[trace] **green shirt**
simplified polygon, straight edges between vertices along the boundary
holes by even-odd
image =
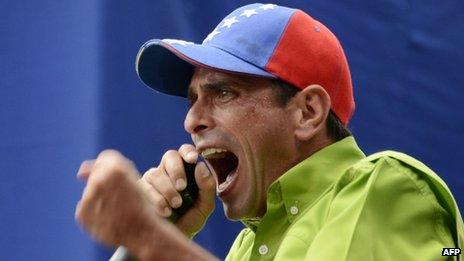
[[[241,231],[232,246],[226,260],[422,260],[443,260],[451,257],[442,257],[442,249],[446,247],[463,247],[463,224],[456,203],[444,182],[432,171],[423,164],[404,154],[391,151],[382,152],[366,157],[358,147],[353,137],[349,137],[324,148],[288,171],[269,187],[267,199],[267,211],[261,220],[243,220],[247,227]]]

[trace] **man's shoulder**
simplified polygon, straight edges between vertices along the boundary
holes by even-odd
[[[390,222],[397,217],[402,217],[407,213],[411,214],[410,222],[417,222],[426,215],[423,213],[429,213],[430,220],[436,220],[435,226],[443,227],[443,223],[448,223],[456,241],[463,242],[463,225],[457,204],[450,190],[444,181],[432,170],[420,161],[404,153],[393,151],[382,151],[363,158],[349,168],[335,185],[332,204],[332,211],[334,206],[339,206],[339,210],[348,208],[339,203],[347,202],[347,199],[362,199],[363,203],[357,206],[365,213],[381,213],[385,211],[381,216],[390,216]]]
[[[364,158],[361,162],[368,162],[375,163],[381,160],[387,160],[389,159],[401,164],[401,167],[408,168],[421,173],[435,177],[440,179],[436,173],[420,161],[404,153],[391,150],[387,150],[385,151],[378,152]]]
[[[455,207],[455,203],[451,192],[443,179],[426,165],[420,161],[404,153],[390,150],[387,150],[370,155],[353,165],[352,169],[347,171],[348,173],[352,172],[352,176],[360,176],[364,174],[369,176],[367,180],[371,180],[369,185],[375,184],[377,179],[384,179],[388,178],[393,179],[399,179],[413,183],[422,194],[426,194],[430,193],[436,196],[441,205],[447,209]],[[396,188],[390,188],[394,190]]]
[[[400,178],[409,177],[415,179],[422,179],[431,184],[428,185],[447,187],[445,182],[432,170],[422,162],[404,153],[390,150],[383,151],[372,154],[360,160],[354,164],[346,171],[345,175],[351,176],[351,178],[364,174],[371,176],[368,178],[376,178],[380,175],[391,175]]]
[[[371,155],[359,160],[347,169],[340,177],[335,184],[331,195],[336,199],[342,197],[355,197],[362,195],[367,198],[381,196],[391,200],[395,198],[402,199],[401,197],[394,197],[404,193],[413,193],[419,195],[430,195],[432,198],[435,193],[434,187],[439,186],[443,187],[447,189],[446,185],[440,177],[424,164],[418,160],[406,154],[394,151],[383,151]]]
[[[419,194],[426,195],[430,194],[436,196],[440,204],[447,205],[448,210],[453,205],[454,200],[448,187],[444,181],[432,170],[420,161],[404,153],[390,150],[378,152],[368,156],[360,160],[354,164],[342,175],[340,180],[336,184],[338,190],[353,183],[358,183],[357,189],[363,187],[365,192],[375,193],[375,190],[386,190],[392,193],[402,193],[399,189],[404,186],[394,186],[400,184],[404,185],[408,184]]]

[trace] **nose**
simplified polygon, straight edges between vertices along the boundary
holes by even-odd
[[[211,116],[211,111],[206,104],[199,100],[197,100],[192,106],[189,110],[185,118],[184,123],[184,127],[186,131],[192,135],[195,134],[200,134],[205,131],[214,127],[214,122]]]

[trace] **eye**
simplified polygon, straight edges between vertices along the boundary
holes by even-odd
[[[217,93],[217,98],[218,98],[222,101],[228,101],[235,97],[235,93],[232,91],[228,89],[219,89]]]
[[[228,90],[223,89],[221,90],[220,91],[220,97],[226,97],[226,96],[231,94],[232,93]]]

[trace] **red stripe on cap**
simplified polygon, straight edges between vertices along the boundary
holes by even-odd
[[[266,65],[266,70],[301,89],[313,84],[318,84],[324,87],[331,99],[331,108],[343,123],[347,125],[355,109],[350,71],[348,65],[345,55],[339,42],[329,29],[302,11],[297,10],[292,16],[273,54]]]

